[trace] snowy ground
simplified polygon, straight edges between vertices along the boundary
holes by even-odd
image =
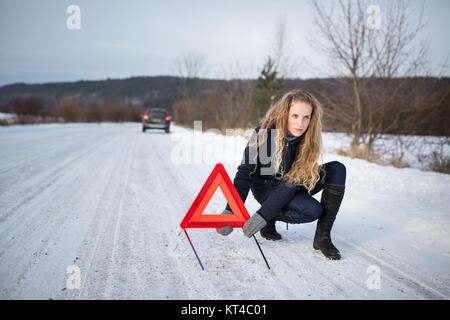
[[[286,226],[282,223],[276,224],[284,239],[273,243],[257,237],[271,267],[267,269],[254,241],[243,236],[240,228],[226,238],[209,229],[187,229],[206,270],[201,270],[179,224],[216,163],[221,161],[232,179],[246,141],[241,137],[225,137],[212,134],[196,135],[193,131],[174,126],[171,135],[158,130],[142,133],[140,124],[59,124],[0,127],[0,299],[32,298],[50,299],[370,299],[450,299],[450,225],[449,194],[450,176],[411,168],[399,169],[346,158],[330,153],[325,154],[324,161],[339,160],[346,165],[348,172],[346,194],[331,236],[344,257],[339,261],[329,261],[311,247],[316,223]],[[223,195],[218,190],[207,209],[208,213],[219,213],[226,204]],[[245,204],[251,215],[260,207],[250,194]],[[337,136],[326,134],[325,146],[334,145]]]

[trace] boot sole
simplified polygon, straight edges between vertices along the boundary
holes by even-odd
[[[261,234],[261,238],[262,237],[267,240],[278,241],[282,239],[281,237],[279,238],[274,238],[269,236],[265,236]]]
[[[341,258],[341,256],[327,255],[317,246],[315,245],[313,245],[313,247],[315,250],[319,250],[325,257],[331,260],[340,260]]]

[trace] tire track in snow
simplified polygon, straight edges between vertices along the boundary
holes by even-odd
[[[154,256],[161,256],[164,260],[160,262],[165,268],[163,272],[166,278],[167,284],[159,283],[156,298],[163,298],[167,297],[183,299],[188,297],[192,294],[189,284],[194,280],[188,278],[183,270],[186,267],[180,263],[169,251],[175,241],[179,241],[178,232],[178,225],[180,221],[177,216],[167,215],[160,215],[164,212],[155,212],[159,221],[155,223],[153,231],[157,236],[159,247],[169,254],[162,256],[159,252],[155,252]],[[181,208],[178,199],[186,192],[180,189],[179,181],[177,178],[177,173],[173,171],[173,166],[168,166],[171,162],[169,149],[172,143],[168,134],[161,137],[157,135],[151,135],[149,141],[150,145],[149,149],[153,150],[151,166],[149,160],[146,161],[151,176],[155,178],[155,183],[159,189],[158,195],[160,198],[158,202],[160,210],[167,206],[168,212],[173,212],[175,208]],[[178,292],[179,283],[184,283],[188,292]],[[187,297],[182,295],[187,293]]]
[[[292,244],[284,242],[269,243],[268,258],[275,257],[277,273],[280,280],[287,284],[292,282],[292,276],[283,276],[297,273],[299,278],[305,277],[310,278],[307,282],[315,284],[319,282],[325,285],[327,289],[320,288],[318,291],[323,293],[315,298],[351,298],[355,296],[372,299],[383,293],[369,290],[366,285],[367,278],[366,269],[371,265],[377,265],[382,267],[382,290],[392,290],[391,296],[395,296],[400,299],[405,298],[411,298],[411,294],[420,299],[449,299],[444,294],[422,282],[418,280],[412,275],[396,267],[392,264],[345,239],[341,236],[334,233],[335,244],[340,248],[343,255],[342,260],[338,261],[329,260],[320,253],[312,248],[312,240],[304,236],[282,236],[290,242],[297,242]],[[294,254],[304,256],[301,267],[291,264],[297,259],[289,259]],[[350,274],[346,271],[346,267],[350,270],[360,270],[360,274]],[[345,254],[353,250],[353,254]],[[307,245],[303,242],[307,240]],[[284,244],[284,248],[280,247]],[[281,267],[281,271],[277,270]]]
[[[64,190],[64,185],[73,185],[78,180],[80,180],[79,173],[82,170],[90,167],[91,159],[96,159],[96,155],[93,151],[95,147],[73,159],[69,162],[52,171],[52,173],[42,176],[38,181],[44,180],[44,182],[38,184],[44,186],[34,192],[33,192],[26,198],[10,209],[4,210],[12,216],[8,219],[4,218],[0,220],[0,234],[3,236],[14,233],[16,228],[26,226],[27,221],[35,220],[37,215],[41,212],[37,210],[33,210],[33,206],[39,203],[40,205],[44,202],[51,204],[57,198],[61,196],[60,190]],[[48,176],[57,173],[61,173],[55,176],[50,182],[46,182],[47,175]],[[30,187],[19,193],[26,193]],[[105,145],[104,141],[102,144]],[[8,244],[12,245],[13,243]]]
[[[364,255],[368,261],[371,261],[371,264],[375,264],[383,268],[383,277],[389,277],[392,282],[409,287],[415,292],[420,293],[426,299],[449,299],[450,297],[436,289],[433,288],[422,281],[418,280],[415,276],[401,269],[408,267],[401,263],[399,259],[397,259],[391,262],[387,262],[386,258],[379,257],[360,246],[358,246],[339,234],[334,236],[348,246]],[[400,266],[399,267],[395,266],[394,263]]]
[[[59,182],[64,183],[64,179],[67,174],[68,168],[76,168],[73,164],[81,165],[77,162],[85,163],[88,162],[90,158],[93,158],[94,151],[103,145],[117,138],[113,136],[108,139],[95,144],[80,152],[75,154],[62,163],[59,163],[55,168],[39,173],[31,178],[27,183],[29,186],[22,189],[17,193],[14,196],[6,194],[2,194],[0,198],[1,201],[6,203],[10,197],[14,199],[19,198],[22,200],[9,209],[8,209],[1,213],[0,220],[0,224],[4,222],[13,214],[26,205],[40,194]],[[16,213],[14,216],[16,220],[20,218]],[[6,197],[6,200],[1,200],[1,197]]]
[[[126,143],[118,144],[114,148],[114,152],[110,154],[112,160],[109,165],[110,169],[110,174],[106,184],[104,186],[95,211],[95,216],[84,241],[86,245],[80,249],[79,253],[82,275],[82,281],[80,290],[69,295],[69,298],[96,299],[104,298],[108,276],[108,270],[112,262],[111,257],[113,249],[113,233],[118,217],[118,211],[116,204],[117,194],[121,194],[121,174],[124,169],[124,158],[127,154],[125,150],[127,147]],[[124,141],[127,139],[122,135],[119,140]]]
[[[33,139],[30,135],[26,135],[23,140],[17,143],[13,146],[9,146],[8,144],[2,144],[0,147],[0,155],[4,153],[8,161],[6,161],[0,165],[0,176],[4,177],[4,179],[8,178],[6,174],[12,171],[15,171],[11,182],[15,183],[22,182],[17,180],[17,171],[23,171],[30,167],[30,164],[34,165],[48,159],[56,158],[59,153],[67,152],[76,147],[78,142],[73,139],[73,135],[78,132],[83,133],[84,130],[78,130],[75,131],[65,128],[63,132],[61,131],[45,135],[39,133],[38,137]],[[44,146],[39,141],[47,141]],[[0,135],[1,138],[7,140],[4,135]],[[22,155],[27,155],[25,160]],[[13,156],[12,156],[8,153],[13,153]],[[16,143],[17,141],[17,137],[15,137]],[[39,148],[35,147],[39,144]],[[30,150],[34,151],[30,154]],[[8,187],[12,187],[9,183]]]
[[[69,235],[60,234],[68,230],[63,228],[66,224],[78,218],[79,213],[67,210],[83,195],[84,189],[79,187],[80,183],[84,183],[79,173],[89,171],[97,164],[99,159],[93,151],[92,154],[79,161],[73,162],[71,166],[65,169],[63,174],[51,188],[47,188],[30,200],[29,205],[21,208],[21,212],[17,212],[9,219],[1,224],[1,241],[3,245],[2,256],[7,253],[7,257],[2,257],[2,269],[6,272],[14,270],[14,275],[3,279],[10,281],[18,281],[14,286],[8,285],[4,287],[14,291],[9,291],[9,295],[21,288],[21,284],[26,277],[37,272],[37,268],[41,268],[49,258],[50,254],[55,252],[67,238],[72,239]],[[95,178],[97,172],[94,171],[90,178]],[[6,265],[11,263],[17,266],[13,268]],[[104,149],[106,145],[97,149],[98,152]],[[67,263],[61,271],[64,275]],[[62,256],[57,262],[61,261],[66,256]],[[69,190],[73,188],[72,192],[60,192]],[[21,243],[27,244],[22,247]],[[33,280],[33,284],[37,281]]]
[[[123,233],[126,234],[128,230],[122,231],[123,226],[121,222],[124,212],[124,202],[126,198],[126,194],[129,187],[130,179],[130,168],[132,159],[137,144],[135,139],[130,139],[133,141],[132,146],[130,146],[126,153],[126,158],[124,161],[124,175],[123,179],[124,183],[119,200],[118,209],[118,213],[115,222],[112,244],[111,262],[108,267],[106,283],[105,287],[104,298],[109,299],[119,296],[117,293],[113,294],[113,286],[118,282],[117,279],[124,275],[127,275],[126,261],[128,263],[128,256],[123,253],[129,251],[121,248],[123,244],[128,245],[128,241],[123,241],[119,242]],[[116,271],[119,264],[121,267],[120,273]],[[123,255],[119,258],[119,249],[122,249],[121,254]],[[130,226],[129,222],[125,227]],[[125,213],[127,217],[130,214]],[[128,240],[127,238],[122,240]]]

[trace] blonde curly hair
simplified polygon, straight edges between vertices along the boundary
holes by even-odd
[[[318,160],[322,153],[322,126],[321,122],[322,116],[322,107],[318,100],[311,94],[304,90],[296,89],[288,92],[274,105],[268,110],[261,122],[261,126],[257,136],[256,143],[258,148],[267,140],[267,131],[273,129],[277,129],[276,150],[272,160],[275,161],[275,178],[280,179],[285,178],[289,186],[302,186],[310,193],[320,178]],[[284,172],[281,162],[285,146],[283,139],[287,131],[287,127],[289,112],[291,107],[294,102],[303,102],[308,104],[312,107],[312,111],[310,123],[304,135],[303,142],[299,148],[296,159],[288,172]]]

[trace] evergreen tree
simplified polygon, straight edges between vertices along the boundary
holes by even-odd
[[[280,92],[282,88],[284,83],[284,79],[278,76],[278,72],[276,64],[274,60],[269,56],[262,70],[260,75],[257,80],[256,89],[254,100],[255,111],[257,119],[256,120],[257,122],[264,116],[266,112],[277,100],[280,96]]]

